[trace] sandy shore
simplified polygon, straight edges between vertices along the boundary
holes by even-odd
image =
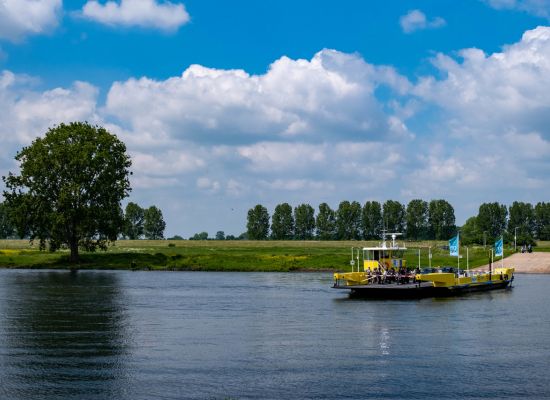
[[[515,267],[515,273],[532,273],[537,274],[539,273],[550,274],[550,252],[536,252],[532,253],[524,253],[526,254],[517,253],[504,259],[504,267]],[[498,258],[493,265],[495,269],[501,267],[501,262]],[[478,268],[476,270],[489,270],[489,264]]]

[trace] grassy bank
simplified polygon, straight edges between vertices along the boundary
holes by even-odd
[[[350,270],[350,247],[376,246],[377,242],[307,241],[150,241],[145,240],[131,241],[121,240],[104,252],[88,253],[82,252],[79,269],[130,269],[173,270],[230,271],[283,271]],[[31,246],[28,241],[16,240],[0,240],[0,268],[70,268],[67,251],[52,253],[39,251],[36,246]],[[414,266],[418,265],[418,249],[420,249],[420,264],[425,267],[429,264],[428,247],[432,248],[432,266],[456,266],[457,258],[448,256],[448,250],[444,248],[447,242],[425,241],[427,242],[407,242],[407,265]],[[489,257],[489,247],[469,247],[469,267],[473,268],[486,264]],[[466,250],[461,247],[461,268],[466,268]],[[541,242],[537,250],[550,250],[550,242]],[[505,255],[511,254],[511,249],[505,249]]]

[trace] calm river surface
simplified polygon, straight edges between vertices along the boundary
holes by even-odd
[[[70,272],[0,270],[0,399],[296,399],[375,398],[442,399],[465,398],[503,399],[510,398],[550,398],[550,275],[518,275],[513,290],[476,294],[458,298],[399,301],[351,300],[345,293],[330,289],[331,274],[158,272]]]

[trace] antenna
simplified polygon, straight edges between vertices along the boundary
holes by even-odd
[[[401,233],[396,232],[392,233],[388,233],[388,235],[391,235],[392,241],[392,247],[396,247],[396,240],[397,236],[402,236],[403,234]]]

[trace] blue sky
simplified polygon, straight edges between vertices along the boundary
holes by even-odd
[[[167,221],[167,235],[179,234],[187,237],[199,231],[239,234],[245,230],[246,211],[259,202],[272,210],[279,202],[319,204],[326,201],[335,209],[341,200],[400,200],[445,198],[454,205],[459,225],[476,212],[481,201],[550,201],[550,0],[382,1],[223,1],[193,0],[184,1],[132,0],[116,1],[0,0],[0,141],[0,174],[15,170],[14,153],[57,123],[83,119],[104,125],[126,142],[134,161],[132,202],[160,205]]]

